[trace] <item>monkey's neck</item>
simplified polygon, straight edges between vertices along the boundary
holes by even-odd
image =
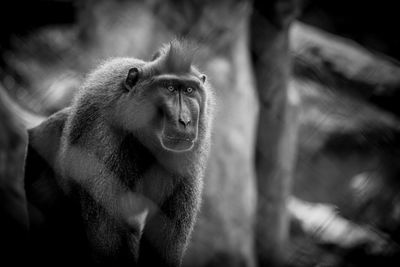
[[[114,154],[115,156],[108,162],[113,171],[118,174],[117,176],[121,178],[121,182],[128,188],[133,191],[141,193],[152,200],[156,203],[161,204],[171,195],[178,184],[188,179],[164,167],[150,151],[132,134],[127,134],[122,140]]]
[[[112,156],[111,160],[108,162],[111,168],[119,174],[119,177],[124,177],[125,183],[130,188],[135,185],[131,183],[135,180],[140,180],[151,168],[155,168],[158,163],[157,161],[150,151],[145,147],[131,134],[127,134],[123,137],[122,137]],[[132,178],[132,175],[137,176]]]
[[[155,183],[164,188],[167,195],[176,184],[182,181],[190,181],[197,176],[190,173],[181,173],[176,170],[178,165],[183,171],[188,169],[187,159],[176,158],[172,155],[163,154],[157,157],[146,147],[131,133],[119,130],[103,124],[101,127],[96,127],[91,131],[92,135],[82,135],[77,143],[86,147],[88,151],[92,151],[98,160],[103,163],[106,172],[114,175],[127,190],[138,192],[143,192],[148,191],[147,184]],[[96,133],[97,128],[101,128],[103,132],[102,136]],[[168,160],[174,162],[174,166],[168,165]],[[159,162],[164,159],[167,162]],[[150,191],[149,195],[154,195]]]

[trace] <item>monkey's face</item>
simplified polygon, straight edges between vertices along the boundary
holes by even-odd
[[[172,76],[168,76],[164,75],[154,80],[155,86],[159,94],[158,102],[161,120],[161,130],[158,135],[158,138],[163,149],[174,152],[183,152],[191,150],[194,146],[198,138],[198,130],[201,105],[201,92],[202,88],[200,82],[194,79]]]
[[[205,93],[203,85],[205,77],[198,78],[193,75],[174,75],[166,74],[155,76],[146,82],[140,83],[130,91],[132,103],[135,107],[130,113],[132,117],[135,117],[133,127],[137,135],[145,145],[152,149],[162,150],[167,152],[180,153],[191,151],[195,146],[198,141],[199,121],[204,107]]]

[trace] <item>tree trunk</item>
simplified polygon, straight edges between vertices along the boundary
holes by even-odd
[[[292,21],[296,17],[299,7],[297,1],[278,1],[270,1],[268,6],[263,9],[257,7],[263,1],[255,2],[256,9],[252,17],[252,32],[251,39],[254,56],[254,63],[260,107],[258,123],[255,167],[256,165],[258,198],[257,205],[257,215],[255,233],[256,252],[259,266],[279,266],[283,264],[285,251],[285,245],[288,238],[289,216],[286,207],[286,202],[290,194],[292,177],[294,170],[298,123],[297,125],[296,106],[298,101],[294,90],[288,90],[291,71],[291,63],[289,51],[289,27]]]

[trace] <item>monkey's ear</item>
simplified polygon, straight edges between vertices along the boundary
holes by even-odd
[[[159,51],[157,51],[152,57],[151,61],[153,61],[160,57],[161,56],[161,52]]]
[[[125,81],[125,86],[128,91],[132,90],[132,89],[137,83],[139,79],[139,72],[138,68],[134,67],[135,68],[131,68],[129,71]]]
[[[201,73],[200,78],[203,83],[205,83],[206,79],[207,79],[206,75],[202,74]]]

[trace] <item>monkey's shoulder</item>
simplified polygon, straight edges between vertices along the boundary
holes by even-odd
[[[29,194],[30,186],[38,181],[47,180],[53,180],[55,172],[54,171],[61,138],[65,123],[70,112],[70,108],[66,108],[54,114],[37,126],[28,130],[28,144],[25,162],[25,186]]]
[[[70,113],[70,108],[66,108],[54,114],[37,126],[28,130],[28,144],[25,162],[25,189],[27,197],[31,224],[37,224],[46,218],[50,210],[54,210],[57,206],[62,195],[62,191],[56,180],[56,170],[55,166],[60,145],[60,141],[66,120]]]
[[[53,162],[54,157],[58,150],[61,137],[64,127],[66,121],[71,111],[71,108],[66,108],[49,117],[49,118],[37,126],[28,130],[29,141],[28,146],[28,157],[30,150],[34,150],[44,159],[49,162]]]

